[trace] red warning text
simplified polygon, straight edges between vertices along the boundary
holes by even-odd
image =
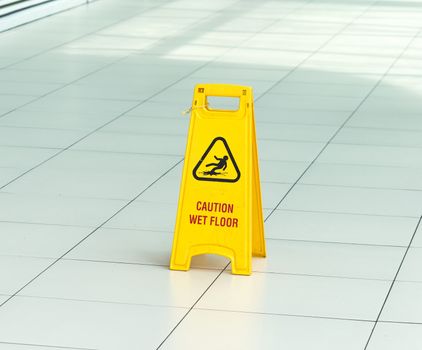
[[[189,216],[191,225],[192,224],[205,225],[206,225],[208,217],[204,215],[196,215],[190,214]]]
[[[226,203],[208,202],[198,201],[196,205],[196,209],[199,211],[218,212],[229,213],[233,213],[234,204]]]
[[[238,218],[234,217],[220,216],[213,215],[209,215],[189,214],[189,223],[192,225],[205,225],[219,227],[238,228],[239,224]],[[230,203],[220,203],[214,202],[198,201],[196,204],[196,210],[203,212],[226,213],[230,214],[234,212],[234,205]]]

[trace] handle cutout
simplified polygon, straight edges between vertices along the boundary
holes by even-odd
[[[240,98],[238,97],[233,97],[213,96],[207,96],[206,99],[207,108],[208,110],[219,111],[238,111],[240,107]]]

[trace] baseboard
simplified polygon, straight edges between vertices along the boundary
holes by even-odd
[[[36,20],[41,18],[46,17],[65,10],[92,2],[92,0],[54,0],[42,4],[38,4],[25,9],[20,10],[12,13],[5,16],[0,19],[0,32],[8,30],[13,28]]]

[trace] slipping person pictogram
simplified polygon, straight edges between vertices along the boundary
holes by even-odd
[[[206,167],[215,166],[209,171],[203,172],[204,175],[217,176],[222,174],[222,172],[215,172],[218,170],[226,170],[228,157],[227,155],[223,156],[225,157],[219,158],[216,156],[213,157],[219,162],[217,163],[210,163],[206,165]]]

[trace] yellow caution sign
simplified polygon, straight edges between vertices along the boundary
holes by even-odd
[[[261,196],[257,150],[253,106],[253,96],[251,87],[214,84],[202,84],[195,87],[187,146],[185,156],[184,167],[179,197],[179,202],[170,267],[174,270],[189,270],[191,257],[200,254],[217,254],[230,258],[232,265],[232,273],[237,274],[250,275],[252,268],[252,256],[266,257]],[[207,96],[230,97],[239,98],[239,108],[235,110],[219,110],[208,107]]]

